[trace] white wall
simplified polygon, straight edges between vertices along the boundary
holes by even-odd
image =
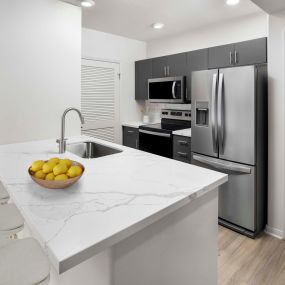
[[[268,53],[269,99],[269,178],[268,223],[267,231],[278,236],[285,237],[285,182],[284,178],[285,170],[285,141],[284,137],[285,127],[284,121],[285,103],[284,97],[285,93],[285,83],[284,79],[285,73],[285,11],[280,13],[274,14],[269,16],[269,30]]]
[[[148,42],[147,51],[147,55],[149,58],[159,56],[194,50],[220,45],[236,42],[248,40],[261,37],[266,37],[268,34],[267,15],[264,13],[260,13],[227,22],[220,23],[215,25],[209,26],[194,30],[190,32],[173,37],[160,39]]]
[[[88,29],[82,29],[82,57],[89,57],[97,59],[116,61],[120,63],[121,80],[120,83],[120,121],[124,122],[141,120],[141,111],[142,105],[135,101],[135,68],[134,61],[146,58],[146,43],[141,41],[134,40],[119,36]]]
[[[23,141],[58,137],[60,132],[60,117],[65,108],[69,106],[80,106],[80,76],[81,38],[81,10],[77,7],[55,0],[15,0],[13,1],[1,1],[0,6],[0,108],[0,144]],[[69,124],[68,135],[80,132],[79,124]]]

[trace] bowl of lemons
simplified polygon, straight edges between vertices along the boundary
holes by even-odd
[[[61,189],[66,188],[74,184],[80,179],[83,174],[85,169],[83,165],[75,161],[65,158],[66,159],[52,158],[47,161],[41,160],[34,161],[30,167],[28,171],[30,176],[36,183],[45,188],[54,189]]]

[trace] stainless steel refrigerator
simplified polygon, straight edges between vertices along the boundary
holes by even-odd
[[[227,227],[251,237],[255,237],[265,226],[267,213],[267,65],[259,65],[209,70],[193,72],[191,82],[192,110],[192,136],[191,147],[193,164],[227,173],[230,181],[219,188],[219,223]]]

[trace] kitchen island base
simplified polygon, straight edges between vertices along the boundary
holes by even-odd
[[[190,202],[159,220],[118,243],[110,248],[85,261],[60,275],[52,268],[50,285],[76,285],[81,284],[88,285],[92,285],[96,284],[101,285],[181,285],[197,284],[202,285],[213,285],[217,284],[217,261],[218,251],[217,247],[218,225],[218,189],[215,189]]]

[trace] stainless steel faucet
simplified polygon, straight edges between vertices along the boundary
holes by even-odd
[[[59,153],[65,153],[66,149],[66,143],[67,139],[65,139],[65,118],[67,113],[71,111],[73,111],[77,112],[80,118],[81,122],[81,124],[84,124],[84,118],[81,112],[76,108],[69,108],[65,110],[62,116],[61,125],[61,138],[57,140],[57,142],[59,145]]]

